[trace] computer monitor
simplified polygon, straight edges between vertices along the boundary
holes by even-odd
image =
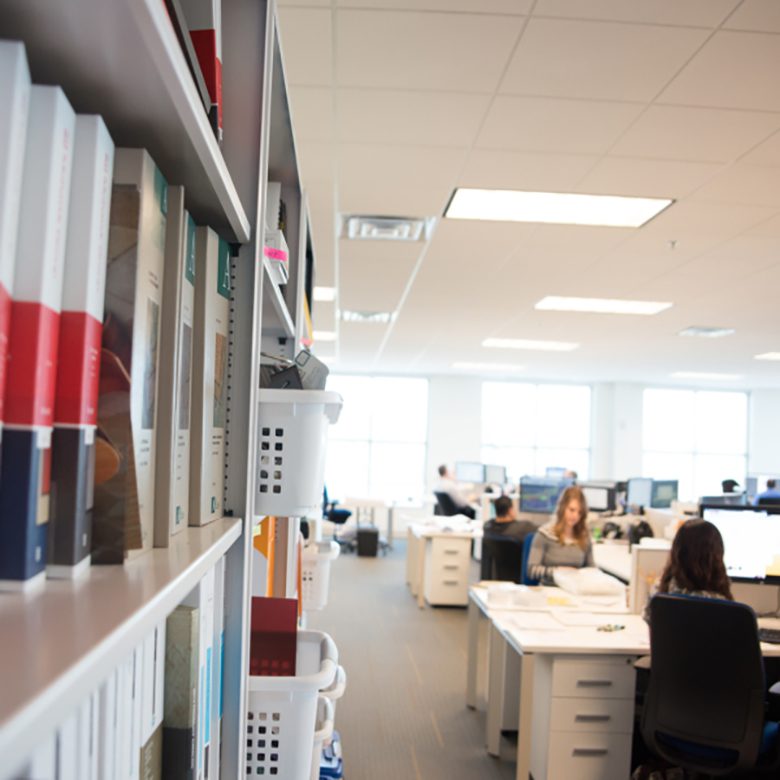
[[[700,497],[699,502],[700,506],[708,505],[713,506],[744,506],[749,505],[748,496],[739,492],[738,494],[725,494],[710,496],[704,496]]]
[[[745,492],[751,499],[755,497],[758,493],[758,478],[753,476],[754,477],[748,476],[745,483]]]
[[[653,479],[649,478],[630,478],[627,483],[627,490],[626,505],[631,506],[646,507],[651,505]]]
[[[455,467],[455,477],[457,481],[471,483],[485,483],[485,468],[483,464],[474,462],[456,462]]]
[[[614,511],[616,507],[616,487],[615,483],[584,482],[580,483],[589,511],[600,512]]]
[[[499,465],[484,465],[484,482],[488,484],[495,484],[504,485],[506,482],[506,467]]]
[[[558,499],[562,491],[572,483],[571,479],[562,480],[537,477],[523,477],[520,481],[520,491],[519,508],[521,512],[552,514],[556,510]]]
[[[563,479],[566,471],[566,467],[546,467],[545,474],[545,478],[556,479]]]
[[[708,506],[702,505],[701,510],[702,517],[717,527],[723,537],[724,547],[724,560],[728,576],[735,581],[780,585],[780,507],[759,508],[747,506]]]
[[[653,508],[670,508],[673,501],[678,500],[678,480],[653,480],[651,494],[650,506]]]

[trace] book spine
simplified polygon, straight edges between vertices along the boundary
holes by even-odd
[[[117,692],[118,672],[115,668],[100,688],[99,696],[98,745],[98,780],[116,780],[117,776],[116,767],[117,739]]]
[[[96,423],[100,356],[114,146],[101,117],[81,115],[76,118],[74,158],[66,248],[54,421],[52,469],[52,497],[50,539],[47,571],[49,577],[72,577],[86,570],[91,544]]]
[[[31,87],[30,75],[23,43],[11,41],[0,41],[0,105],[4,106],[4,110],[0,115],[0,436],[5,417],[3,401],[7,374],[6,366],[9,338],[14,276],[22,185],[22,180]]]

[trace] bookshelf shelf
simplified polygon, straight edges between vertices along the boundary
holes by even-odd
[[[266,263],[264,258],[263,263],[264,276],[263,285],[264,295],[263,318],[263,335],[278,338],[295,338],[295,327],[284,297],[279,286],[270,276]]]
[[[210,225],[227,239],[245,243],[250,238],[250,223],[201,102],[162,0],[70,0],[66,3],[52,3],[47,0],[3,0],[0,37],[24,39],[34,82],[60,84],[78,113],[101,113],[117,146],[146,147],[170,183],[185,185],[188,208],[199,223]]]
[[[24,759],[38,745],[42,733],[53,730],[83,697],[86,691],[91,690],[177,605],[207,571],[241,537],[243,522],[236,518],[224,518],[202,528],[188,528],[173,538],[167,549],[156,549],[127,562],[124,566],[91,567],[88,574],[79,582],[47,581],[42,592],[28,595],[4,594],[0,602],[0,624],[7,640],[0,644],[0,754],[8,759],[0,767],[0,780],[16,776],[13,758]]]

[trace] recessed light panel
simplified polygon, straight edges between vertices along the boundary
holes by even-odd
[[[673,303],[667,302],[643,301],[633,300],[551,296],[546,296],[535,305],[536,310],[588,313],[639,315],[654,315],[671,307]]]
[[[368,311],[363,311],[341,310],[341,320],[348,322],[356,322],[371,323],[386,324],[395,320],[396,316],[396,312]]]
[[[679,371],[671,374],[671,378],[684,379],[709,380],[716,381],[724,381],[737,380],[741,378],[741,375],[737,374],[689,371]]]
[[[719,338],[735,334],[735,329],[731,328],[712,327],[700,326],[691,326],[679,332],[679,336],[709,338]]]
[[[780,361],[780,352],[768,352],[756,355],[755,354],[755,359],[759,360],[768,361]]]
[[[647,198],[565,193],[457,188],[446,210],[445,217],[456,219],[486,220],[635,228],[643,225],[672,203],[672,199]]]
[[[543,340],[512,339],[504,338],[487,338],[482,343],[482,347],[542,351],[572,351],[579,347],[578,343]]]

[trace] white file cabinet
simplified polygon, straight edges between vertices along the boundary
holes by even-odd
[[[470,536],[441,535],[429,538],[425,547],[424,582],[423,584],[425,600],[432,605],[468,606],[468,598],[470,555],[472,539]]]
[[[531,772],[535,780],[564,780],[571,777],[580,780],[622,780],[630,775],[631,744],[634,712],[635,656],[619,655],[537,655],[535,662],[534,709],[535,716],[532,726]]]

